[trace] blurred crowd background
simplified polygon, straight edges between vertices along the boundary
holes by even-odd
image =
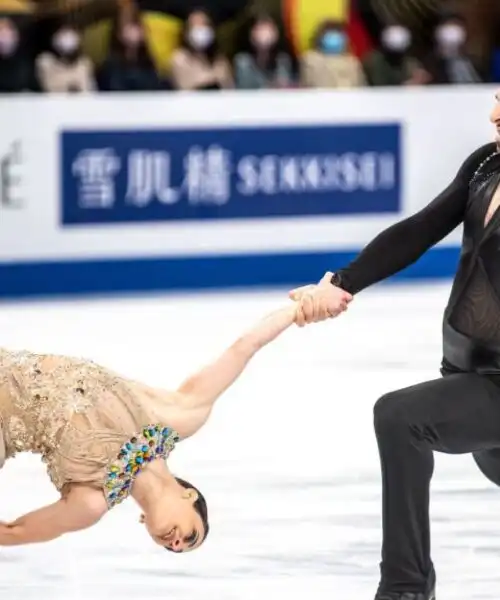
[[[353,88],[365,86],[408,86],[500,82],[500,2],[493,0],[209,0],[198,2],[187,0],[0,0],[0,92],[86,92],[292,88]]]

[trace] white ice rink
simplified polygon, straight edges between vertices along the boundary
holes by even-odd
[[[103,600],[119,598],[189,600],[372,600],[377,585],[380,535],[380,491],[378,457],[372,429],[372,403],[386,391],[439,376],[441,315],[449,292],[447,286],[387,287],[361,294],[341,319],[301,330],[295,328],[260,353],[236,385],[222,398],[204,432],[178,446],[170,460],[173,471],[202,488],[210,505],[211,533],[203,548],[194,553],[175,556],[152,545],[139,522],[139,511],[131,499],[114,510],[96,527],[46,545],[1,549],[0,600]],[[9,347],[87,356],[125,374],[165,387],[175,386],[183,377],[214,356],[256,320],[287,300],[285,292],[35,304],[0,306],[0,344]],[[433,555],[439,577],[438,600],[500,599],[500,492],[479,474],[469,456],[437,456],[433,489]],[[8,463],[1,473],[0,520],[11,519],[56,497],[37,458],[22,457]]]

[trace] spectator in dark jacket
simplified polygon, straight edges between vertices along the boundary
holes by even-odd
[[[147,45],[145,31],[139,16],[122,23],[117,21],[112,31],[109,57],[102,66],[98,74],[99,89],[106,91],[144,91],[161,89],[163,86],[156,70]]]
[[[36,83],[32,61],[25,54],[21,46],[21,36],[19,30],[12,20],[4,18],[0,20],[0,93],[31,91],[36,90]]]
[[[370,85],[375,86],[422,85],[429,82],[430,77],[413,55],[411,51],[412,36],[408,28],[395,24],[386,27],[382,30],[379,47],[368,55],[364,62],[364,68]]]

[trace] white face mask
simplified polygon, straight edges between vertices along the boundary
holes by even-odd
[[[407,50],[411,42],[411,34],[407,28],[400,26],[392,26],[385,29],[382,34],[381,39],[383,46],[392,51],[399,52]]]
[[[211,27],[207,26],[195,26],[188,32],[188,38],[192,46],[197,49],[206,49],[213,42],[214,38],[214,33]]]
[[[436,41],[442,46],[446,48],[457,48],[463,45],[466,39],[466,33],[464,28],[456,24],[447,24],[449,25],[444,25],[437,29],[436,34]]]
[[[275,44],[277,40],[277,36],[275,32],[272,28],[268,27],[263,27],[255,30],[252,37],[256,45],[265,48],[269,48]]]
[[[53,40],[53,44],[56,49],[63,54],[70,54],[76,50],[79,46],[80,42],[80,37],[76,32],[72,31],[63,31],[55,35]]]
[[[18,37],[15,31],[8,29],[4,29],[0,31],[0,54],[5,56],[10,55],[15,51],[18,45]]]

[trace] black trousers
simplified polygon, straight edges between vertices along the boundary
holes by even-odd
[[[383,488],[383,537],[380,592],[426,592],[434,573],[430,552],[429,493],[434,464],[433,451],[455,454],[472,453],[479,468],[495,485],[500,485],[500,387],[485,377],[474,374],[447,374],[442,378],[386,394],[377,401],[374,410],[374,424],[380,453]]]

